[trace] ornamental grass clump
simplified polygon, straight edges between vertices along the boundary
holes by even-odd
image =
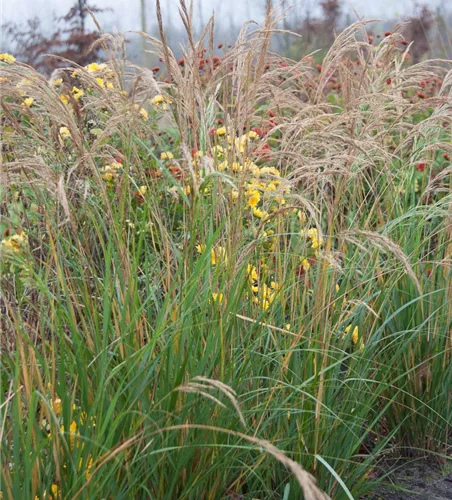
[[[159,6],[160,40],[144,35],[160,70],[137,67],[126,60],[123,39],[106,34],[101,40],[108,60],[60,70],[49,80],[8,54],[0,56],[2,141],[0,249],[1,282],[2,498],[220,498],[224,497],[334,499],[358,498],[371,491],[387,472],[388,459],[429,455],[448,461],[451,453],[452,377],[450,324],[452,316],[451,73],[449,60],[409,63],[397,29],[377,43],[369,44],[365,22],[357,22],[338,35],[319,68],[311,54],[295,62],[268,51],[281,16],[269,7],[263,26],[243,28],[235,44],[216,55],[212,17],[198,41],[193,35],[192,20],[183,0],[180,11],[190,40],[179,62],[166,42]],[[417,95],[432,81],[437,82],[422,99]]]

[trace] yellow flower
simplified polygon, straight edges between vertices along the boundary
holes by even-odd
[[[213,301],[218,303],[221,304],[223,300],[223,294],[221,293],[212,293],[212,297]]]
[[[299,210],[297,214],[300,224],[302,225],[306,223],[307,219],[305,212]]]
[[[86,94],[84,92],[83,90],[78,88],[74,86],[72,89],[72,92],[74,95],[75,100],[77,101]]]
[[[164,110],[168,109],[167,108],[167,104],[171,104],[172,100],[169,98],[162,95],[156,95],[151,101],[152,104],[158,108],[160,108],[160,107]]]
[[[141,185],[143,186],[140,186],[138,190],[140,194],[144,196],[146,194],[147,190],[148,189],[146,185]]]
[[[171,160],[175,157],[174,156],[172,152],[162,152],[160,155],[160,159],[163,160]]]
[[[352,332],[352,337],[351,335],[352,342],[355,346],[358,342],[359,336],[359,331],[358,326],[355,326]],[[352,325],[348,325],[345,330],[345,334],[348,334],[350,331],[352,327]]]
[[[148,120],[148,115],[149,117],[147,110],[145,108],[141,107],[139,110],[140,115],[141,115],[144,120]]]
[[[303,230],[299,233],[303,236],[306,235],[311,241],[311,243],[312,249],[316,250],[323,245],[323,238],[318,234],[318,230],[316,228],[312,228],[308,230]]]
[[[50,82],[50,85],[53,86],[58,86],[62,84],[63,83],[63,79],[61,78],[57,78],[59,79],[55,79]]]
[[[68,104],[69,102],[69,96],[67,95],[61,95],[60,97],[61,101],[65,104]]]
[[[122,167],[121,163],[114,162],[110,165],[106,165],[102,170],[103,175],[102,176],[103,179],[109,182],[113,181],[118,175],[118,172]]]
[[[198,244],[197,246],[196,244],[196,249],[199,254],[202,254],[206,249],[206,245],[204,244]]]
[[[247,193],[249,196],[247,204],[252,208],[255,208],[259,202],[261,198],[259,191],[255,190],[251,190]]]
[[[91,456],[90,456],[87,462],[85,472],[85,477],[87,481],[88,481],[91,475],[91,471],[93,464],[93,460]]]
[[[229,167],[229,165],[227,161],[224,161],[218,164],[218,170],[220,171],[224,171],[228,169]]]
[[[110,82],[107,82],[106,87],[109,89],[114,89],[114,84]]]
[[[6,77],[0,77],[0,83],[4,83],[8,82],[8,78]]]
[[[247,269],[248,275],[250,282],[254,282],[258,280],[258,274],[256,268],[250,264],[248,264]]]
[[[104,68],[96,62],[93,63],[89,64],[86,67],[85,65],[85,70],[88,72],[95,72],[99,71]],[[104,67],[106,66],[105,64]]]
[[[52,404],[52,408],[55,415],[59,415],[61,414],[63,410],[62,403],[61,399],[58,398],[54,400]]]
[[[266,299],[263,299],[261,303],[261,306],[262,310],[266,310],[268,309],[270,305],[270,301]]]
[[[19,252],[20,250],[28,245],[28,238],[24,230],[19,234],[15,234],[6,238],[1,241],[1,247],[3,251],[8,253],[15,252]]]
[[[225,127],[221,127],[216,130],[216,135],[220,137],[226,135],[227,132]]]
[[[25,99],[24,100],[22,104],[26,107],[29,108],[33,105],[34,101],[34,98],[30,97],[29,97]]]
[[[103,78],[99,77],[98,77],[96,78],[95,79],[95,80],[100,87],[103,88],[105,87],[105,84]]]
[[[61,128],[60,126],[59,133],[60,137],[64,139],[67,138],[71,138],[71,136],[70,132],[68,128],[64,126],[62,126]]]
[[[302,258],[301,260],[301,264],[304,271],[307,272],[310,268],[311,266],[309,262],[306,258]]]
[[[93,63],[86,65],[85,68],[88,72],[94,72],[99,71],[99,65],[96,63]]]
[[[264,213],[263,211],[258,208],[254,207],[253,210],[253,215],[258,218],[261,219],[263,217]]]
[[[220,246],[215,249],[212,249],[211,254],[211,263],[214,265],[218,264],[216,263],[226,262],[226,249]]]
[[[259,135],[254,131],[250,131],[249,133],[248,131],[248,138],[252,140],[256,140],[259,139]]]
[[[222,146],[218,145],[215,146],[211,148],[212,155],[217,157],[218,158],[222,158],[224,154],[224,149]]]
[[[52,484],[51,487],[51,493],[54,498],[55,499],[59,498],[59,488],[57,484]]]
[[[239,192],[236,190],[232,190],[231,193],[232,200],[235,201],[237,200],[239,196]]]
[[[184,194],[186,194],[187,195],[191,193],[191,189],[190,185],[188,185],[184,187],[183,190]]]
[[[69,436],[70,448],[74,448],[76,437],[77,439],[77,445],[78,443],[78,438],[79,434],[77,431],[77,423],[73,420],[70,425],[69,432]],[[62,426],[61,427],[61,432],[64,433],[65,431],[64,425]]]
[[[10,54],[6,53],[2,53],[1,55],[0,53],[0,61],[10,64],[14,63],[16,60],[16,58]]]

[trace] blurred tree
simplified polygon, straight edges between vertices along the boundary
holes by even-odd
[[[101,50],[99,46],[90,51],[91,46],[100,36],[100,32],[86,29],[86,18],[89,10],[94,13],[102,12],[108,9],[101,9],[93,5],[88,5],[87,0],[76,0],[65,16],[54,18],[56,29],[52,34],[46,36],[38,18],[29,19],[25,24],[9,23],[1,27],[14,45],[14,51],[18,59],[34,67],[44,74],[49,75],[56,69],[68,64],[56,58],[44,56],[50,53],[80,65],[85,65],[94,58],[99,60]]]
[[[412,16],[408,18],[409,24],[404,28],[403,33],[408,42],[414,42],[411,48],[411,52],[413,63],[419,62],[424,55],[430,50],[429,33],[434,23],[434,17],[433,13],[427,5],[421,5],[417,4],[415,7],[415,12]]]

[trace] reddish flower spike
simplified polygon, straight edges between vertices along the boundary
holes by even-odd
[[[426,163],[424,162],[419,162],[417,165],[416,170],[419,172],[424,172],[424,171],[426,167]]]

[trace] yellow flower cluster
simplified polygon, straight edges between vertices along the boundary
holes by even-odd
[[[72,92],[75,100],[77,101],[85,95],[84,91],[83,90],[78,88],[74,86],[72,89]]]
[[[359,336],[359,331],[358,326],[355,326],[353,329],[351,337],[352,342],[355,346],[358,342]],[[348,335],[352,327],[352,325],[348,325],[345,329],[345,334]]]
[[[212,293],[212,298],[213,302],[220,304],[223,302],[223,294],[221,293]]]
[[[59,136],[63,139],[71,138],[71,136],[70,132],[68,128],[64,126],[61,126],[59,130]]]
[[[234,146],[237,152],[239,152],[243,154],[246,150],[247,145],[249,141],[254,141],[258,139],[259,135],[255,131],[251,131],[239,137],[235,137],[235,138],[228,134],[227,128],[223,126],[216,129],[214,134],[218,137],[226,137],[227,145],[227,150],[232,151]],[[224,149],[220,146],[221,150]],[[215,148],[219,147],[217,145]]]
[[[160,155],[160,159],[163,160],[170,160],[174,159],[174,156],[172,152],[162,152]]]
[[[34,102],[34,98],[30,97],[29,97],[25,99],[24,100],[22,104],[22,105],[27,108],[31,108]]]
[[[4,53],[0,54],[0,61],[5,63],[10,64],[14,63],[16,60],[16,58],[12,55],[8,53]]]
[[[12,253],[17,253],[24,249],[28,246],[28,237],[24,230],[19,234],[15,234],[8,237],[2,240],[0,246],[3,252],[11,254]]]
[[[112,163],[104,166],[101,172],[102,172],[102,179],[110,183],[114,182],[114,181],[118,176],[122,168],[122,164],[115,162]]]
[[[138,111],[141,116],[144,120],[148,120],[148,116],[149,116],[148,112],[145,108],[137,106],[139,105],[137,104],[135,104],[134,107],[134,109]]]
[[[320,249],[324,242],[323,239],[316,228],[310,228],[312,229],[304,230],[304,229],[300,231],[301,236],[305,236],[310,239],[312,250],[316,250]]]
[[[225,247],[220,246],[216,246],[218,247],[212,249],[211,252],[211,264],[214,265],[223,263],[227,263],[227,256]],[[204,253],[206,249],[206,245],[204,244],[198,244],[196,247],[197,252],[200,254]]]
[[[107,64],[103,63],[99,64],[95,62],[89,64],[84,67],[85,70],[90,73],[94,73],[107,70],[108,68]]]
[[[274,300],[277,294],[280,289],[280,285],[278,285],[275,281],[271,281],[269,285],[262,283],[258,273],[256,267],[250,264],[247,266],[248,278],[250,284],[252,295],[252,299],[253,303],[257,304],[263,310],[268,309]]]
[[[169,98],[165,96],[159,94],[154,97],[151,101],[151,102],[156,108],[164,110],[164,111],[167,110],[169,104],[172,104],[172,100]]]

